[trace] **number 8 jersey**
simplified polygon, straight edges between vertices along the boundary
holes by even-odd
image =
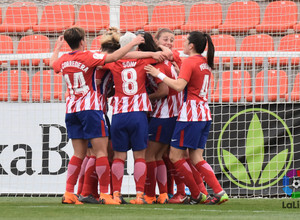
[[[206,60],[207,59],[200,55],[196,55],[187,58],[183,61],[178,78],[181,78],[188,82],[187,86],[184,90],[184,101],[180,109],[177,121],[208,121],[212,120],[211,115],[210,109],[207,102],[209,85],[210,85],[211,73],[211,69],[208,65]]]
[[[106,64],[103,68],[108,68],[112,72],[115,86],[115,94],[112,100],[113,114],[124,113],[138,111],[152,111],[152,107],[146,91],[145,85],[146,79],[146,73],[144,69],[145,65],[156,63],[157,61],[151,58],[147,59],[125,59],[119,60],[113,63]]]
[[[55,72],[62,72],[68,88],[69,90],[69,94],[66,98],[66,113],[72,113],[87,110],[103,110],[103,107],[99,100],[98,94],[96,90],[96,84],[95,80],[96,76],[95,71],[96,66],[104,65],[106,54],[97,53],[93,53],[89,51],[73,51],[62,56],[57,60],[53,63],[53,68]]]

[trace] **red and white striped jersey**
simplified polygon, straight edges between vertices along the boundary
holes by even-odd
[[[179,109],[182,103],[182,92],[178,93],[175,89],[169,88],[169,92],[167,96],[163,98],[156,100],[152,103],[153,105],[153,110],[151,114],[151,117],[160,118],[167,118],[174,117],[178,116]],[[165,61],[154,66],[157,68],[166,75],[171,78],[176,79],[177,79],[177,74],[175,69],[171,62],[167,60],[165,60]],[[156,78],[157,79],[156,83],[160,83],[162,81],[160,79]]]
[[[179,68],[181,68],[182,62],[181,58],[180,57],[180,53],[176,50],[172,50],[173,54],[173,61],[175,61]]]
[[[128,112],[141,111],[152,111],[152,107],[150,101],[146,92],[145,84],[146,80],[146,71],[144,70],[144,66],[158,62],[151,58],[148,59],[125,59],[119,60],[113,63],[106,64],[104,67],[110,69],[113,75],[114,82],[115,86],[115,94],[112,100],[113,114],[124,113]]]
[[[70,113],[82,111],[87,110],[102,110],[103,107],[99,100],[98,94],[96,90],[96,84],[95,80],[96,76],[95,71],[96,66],[104,65],[106,54],[97,53],[93,53],[89,51],[74,51],[64,55],[54,62],[53,66],[54,72],[62,72],[66,82],[70,94],[66,98],[66,113]]]
[[[200,55],[196,55],[187,58],[183,61],[180,72],[179,77],[187,81],[188,83],[184,91],[184,101],[180,109],[177,121],[207,121],[212,120],[211,115],[210,109],[207,102],[209,85],[210,85],[211,73],[211,69],[208,65],[206,60],[207,59]]]

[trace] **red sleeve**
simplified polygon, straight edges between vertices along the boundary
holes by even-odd
[[[180,68],[182,64],[182,60],[181,60],[179,52],[176,50],[171,51],[173,52],[173,60],[175,61],[179,68]]]
[[[141,59],[145,64],[146,65],[150,64],[154,64],[158,62],[154,59],[152,58],[143,58],[145,59]]]
[[[178,78],[181,78],[188,82],[190,81],[190,79],[192,72],[192,65],[193,67],[192,63],[189,62],[189,59],[187,59],[183,61],[180,71]]]
[[[92,67],[99,66],[103,66],[105,63],[105,61],[107,54],[101,53],[96,53],[95,51],[95,53],[88,51],[86,51],[86,58],[88,65],[88,66]]]
[[[58,59],[55,61],[54,61],[53,65],[53,69],[55,73],[59,73],[61,70],[61,62],[62,64],[61,60],[63,59],[60,58]]]

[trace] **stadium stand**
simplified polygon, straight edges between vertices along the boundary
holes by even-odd
[[[181,28],[185,21],[185,8],[184,4],[181,3],[176,1],[166,1],[158,3],[155,7],[154,7],[151,20],[149,24],[144,26],[144,30],[150,32],[154,32],[158,30],[159,28],[163,28],[166,27],[172,30],[176,30]]]
[[[287,35],[281,38],[279,44],[277,51],[285,52],[290,51],[294,51],[292,52],[299,51],[300,51],[300,35],[298,34],[290,34],[292,35]],[[284,66],[288,65],[289,59],[286,57],[283,57],[279,58],[279,64],[283,66]],[[291,60],[291,64],[294,65],[299,65],[300,62],[300,58],[298,57],[292,57]],[[269,61],[272,66],[278,65],[277,64],[277,58],[270,58]]]
[[[11,37],[6,35],[0,35],[0,54],[13,54],[13,42]],[[1,61],[0,59],[0,64],[5,63],[7,62],[5,61]]]
[[[255,100],[256,102],[269,101],[273,102],[279,100],[277,99],[277,95],[281,98],[285,98],[286,96],[288,85],[288,80],[286,72],[282,70],[278,70],[279,72],[279,84],[278,86],[277,79],[277,70],[268,70],[268,75],[266,80],[268,81],[267,86],[266,84],[267,94],[268,100],[264,100],[264,90],[265,86],[264,81],[265,81],[264,76],[264,71],[260,71],[256,76],[255,81],[254,92],[255,90]],[[251,92],[246,99],[248,101],[253,101],[253,93]],[[277,91],[278,89],[279,93]]]
[[[297,21],[298,13],[298,8],[296,3],[292,1],[271,1],[267,6],[264,15],[263,19],[260,25],[257,25],[256,28],[257,32],[263,32],[272,33],[281,32],[285,32],[289,29],[293,29]]]
[[[129,1],[131,2],[123,2],[120,6],[120,31],[122,32],[131,31],[129,32],[138,31],[136,30],[144,29],[144,27],[148,22],[148,7],[145,3],[141,2],[133,1]]]
[[[55,91],[54,92],[53,98],[61,100],[62,98],[62,75],[60,74],[54,74],[53,77],[53,81],[51,84],[51,71],[49,70],[44,70],[42,76],[42,85],[40,82],[41,80],[41,76],[40,72],[35,73],[33,77],[32,78],[31,86],[32,102],[42,102],[50,102],[51,100],[51,91]],[[30,101],[30,91],[27,93],[22,93],[22,101]],[[51,90],[51,85],[53,85],[53,90]],[[42,87],[42,94],[41,91],[41,85]],[[41,93],[42,95],[42,101],[41,98]]]
[[[260,7],[257,2],[251,1],[245,1],[241,2],[234,2],[229,6],[226,17],[224,23],[219,26],[219,32],[221,33],[228,32],[226,33],[239,32],[247,32],[254,28],[259,24],[260,20]]]
[[[300,73],[298,73],[295,78],[294,81],[292,90],[291,95],[291,101],[300,101]],[[286,101],[289,101],[289,96],[287,93],[286,97]]]
[[[38,12],[36,5],[32,2],[14,2],[8,6],[6,12],[5,17],[3,22],[0,26],[0,32],[25,32],[32,28],[35,25],[37,25],[38,19],[37,11]]]
[[[78,26],[82,27],[86,32],[98,32],[109,27],[110,19],[110,9],[108,4],[104,2],[90,2],[80,7],[78,16],[77,21],[75,25]]]
[[[174,42],[173,50],[174,49],[180,51],[184,50],[183,49],[183,43],[187,35],[175,35]]]
[[[236,41],[234,37],[230,35],[212,35],[211,37],[214,45],[215,47],[215,51],[236,51]],[[222,57],[222,63],[229,63],[230,61],[230,57]],[[219,57],[215,57],[214,59],[214,63],[217,64],[221,63],[220,62],[220,58]]]
[[[90,50],[99,50],[101,47],[101,39],[102,35],[99,36],[95,37],[97,38],[94,38],[91,44]]]
[[[53,2],[47,5],[46,5],[43,11],[41,19],[39,24],[34,26],[33,27],[33,31],[38,32],[47,32],[51,33],[56,32],[61,32],[66,29],[74,25],[75,21],[75,17],[74,6],[69,2]]]
[[[25,94],[28,93],[29,85],[29,78],[27,72],[26,72],[22,70],[20,74],[22,74],[20,76],[21,82],[19,82],[19,74],[18,70],[13,70],[9,71],[4,71],[0,73],[0,101],[8,101],[10,96],[10,101],[18,101],[19,99],[19,83],[21,88],[20,95],[21,98],[21,94]],[[10,88],[7,88],[9,84]],[[9,79],[10,81],[10,86],[9,83]],[[7,78],[9,77],[10,79]]]
[[[19,54],[25,54],[44,53],[50,53],[50,42],[48,37],[44,35],[28,35],[30,36],[25,36],[21,38],[18,44],[17,50],[16,53]],[[37,67],[40,63],[40,59],[32,59],[32,65]],[[21,60],[21,65],[25,65],[26,66],[30,65],[30,61],[27,59],[23,59],[25,60]],[[10,64],[13,65],[18,65],[18,61],[16,60],[12,60]]]
[[[213,29],[217,29],[222,22],[222,7],[220,3],[212,2],[200,2],[193,5],[192,5],[186,24],[183,24],[180,29],[184,32],[194,31],[196,30],[205,32],[209,32]]]
[[[256,35],[251,35],[247,36],[243,39],[241,44],[240,51],[274,51],[274,42],[273,38],[269,35],[265,34],[258,34]],[[244,57],[244,65],[252,65],[253,59],[252,57]],[[262,65],[263,63],[264,58],[262,57],[255,57],[255,64],[258,65]],[[233,61],[235,66],[240,65],[241,65],[242,59],[241,57],[237,57],[233,59]]]
[[[242,96],[242,87],[241,89],[242,81],[242,71],[240,70],[234,70],[232,73],[232,81],[231,78],[231,73],[230,71],[226,71],[222,73],[221,88],[222,100],[220,101],[225,102],[229,102],[231,101],[235,102],[239,102]],[[247,97],[251,91],[251,81],[250,74],[246,71],[244,71],[244,79],[243,77],[244,83],[244,97]],[[219,102],[220,100],[219,93],[220,95],[220,78],[217,83],[217,87],[216,87],[215,91],[211,97],[212,102]],[[232,95],[231,92],[231,87],[232,89]],[[231,99],[232,96],[232,100]]]

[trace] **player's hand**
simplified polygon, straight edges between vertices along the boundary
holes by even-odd
[[[140,35],[139,35],[136,37],[131,41],[133,45],[134,46],[138,45],[142,43],[145,43],[144,37]]]
[[[153,59],[157,60],[158,62],[162,62],[166,59],[162,51],[157,51],[159,52],[155,52],[153,56]]]
[[[61,49],[62,46],[64,42],[64,39],[63,35],[60,35],[57,40],[56,43],[57,48],[60,49]]]
[[[144,68],[148,74],[152,75],[154,77],[158,77],[156,76],[160,73],[159,69],[156,68],[149,64],[150,65],[145,66]]]

